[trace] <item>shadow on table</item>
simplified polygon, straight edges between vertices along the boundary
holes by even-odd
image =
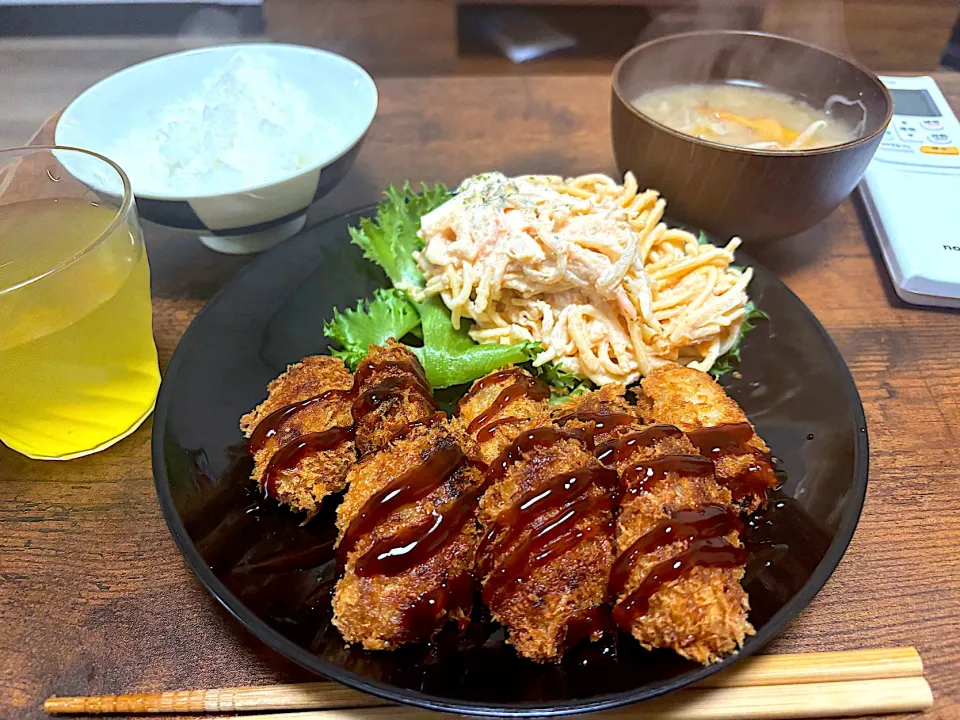
[[[150,263],[152,283],[151,291],[154,299],[193,299],[207,301],[238,272],[264,254],[229,255],[216,252],[203,245],[196,234],[170,228],[141,220]],[[361,167],[356,167],[329,196],[314,204],[308,213],[306,231],[324,220],[380,200],[384,189],[372,181],[369,174]],[[349,243],[349,237],[344,233],[343,244]]]
[[[779,276],[793,272],[801,268],[824,261],[829,252],[829,227],[834,218],[833,214],[813,227],[796,235],[756,245],[745,243],[744,248],[747,253]]]

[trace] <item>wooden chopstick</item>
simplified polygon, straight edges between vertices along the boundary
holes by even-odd
[[[606,718],[640,718],[657,716],[670,720],[700,720],[734,718],[818,717],[920,710],[933,704],[929,686],[922,677],[923,667],[919,654],[912,648],[893,648],[877,650],[773,655],[750,658],[694,687],[621,711],[612,711]],[[192,713],[240,712],[309,709],[317,712],[263,716],[262,720],[309,720],[333,720],[356,717],[345,709],[384,706],[386,702],[330,681],[304,684],[168,692],[130,695],[50,698],[42,706],[49,713],[95,714]],[[389,707],[363,712],[364,716],[416,718],[437,715],[407,708]]]
[[[929,685],[921,676],[857,681],[681,690],[664,697],[591,716],[601,720],[785,720],[793,718],[842,717],[919,711],[932,706],[933,700]],[[362,710],[362,718],[376,720],[435,720],[440,717],[454,717],[408,707],[390,706]],[[330,710],[245,716],[243,720],[357,720],[360,716],[355,710]]]
[[[336,682],[315,682],[299,684],[239,687],[199,690],[184,690],[153,693],[80,697],[51,697],[44,702],[43,710],[51,714],[137,714],[170,713],[184,714],[316,709],[363,708],[390,705],[390,702],[349,688]]]
[[[891,648],[848,651],[767,655],[751,657],[723,672],[702,681],[696,687],[733,687],[865,680],[887,678],[918,677],[923,675],[923,663],[917,650],[912,647]]]
[[[932,706],[933,700],[929,686],[923,678],[903,678],[827,683],[680,690],[665,697],[591,716],[601,720],[784,720],[795,718],[839,717],[920,711]],[[356,710],[330,710],[243,716],[245,720],[359,720]],[[365,709],[361,716],[375,720],[431,720],[450,716],[407,707],[392,706]]]

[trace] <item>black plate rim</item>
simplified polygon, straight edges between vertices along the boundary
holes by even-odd
[[[246,630],[280,654],[307,669],[357,690],[394,702],[444,712],[486,717],[553,717],[611,709],[654,698],[700,681],[753,654],[786,628],[814,598],[834,572],[853,538],[864,504],[868,481],[869,445],[865,416],[859,392],[850,370],[830,335],[805,303],[781,280],[784,289],[793,296],[844,370],[845,379],[853,393],[854,413],[858,426],[854,439],[854,480],[849,500],[836,534],[821,562],[795,597],[775,614],[751,640],[749,647],[720,662],[682,675],[656,688],[608,694],[589,699],[547,703],[501,704],[449,699],[364,678],[322,659],[280,634],[255,614],[219,580],[203,559],[188,535],[174,503],[163,454],[167,413],[170,401],[172,379],[184,357],[181,347],[203,318],[229,290],[232,284],[256,269],[262,258],[283,251],[284,242],[268,251],[234,275],[197,313],[179,341],[163,376],[153,417],[151,449],[154,483],[162,513],[177,547],[201,584]],[[369,204],[325,219],[300,232],[312,232],[323,226],[353,217],[370,215],[377,204]],[[741,263],[776,276],[748,254],[740,252]]]

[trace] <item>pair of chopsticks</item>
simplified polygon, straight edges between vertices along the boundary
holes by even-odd
[[[914,647],[871,650],[775,655],[752,657],[692,688],[679,690],[666,696],[595,716],[600,720],[753,720],[871,715],[918,711],[933,706],[933,696],[923,674],[922,660]],[[360,717],[381,719],[428,720],[439,714],[408,707],[399,707],[332,682],[253,687],[244,687],[113,696],[51,697],[42,706],[47,713],[124,714],[170,713],[180,714],[284,711],[275,714],[247,715],[244,720],[355,720]]]

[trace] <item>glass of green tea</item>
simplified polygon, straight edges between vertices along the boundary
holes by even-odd
[[[153,410],[160,379],[152,328],[149,267],[129,180],[117,165],[96,153],[71,148],[33,147],[0,151],[0,441],[16,451],[35,459],[70,459],[103,450],[133,432]]]

